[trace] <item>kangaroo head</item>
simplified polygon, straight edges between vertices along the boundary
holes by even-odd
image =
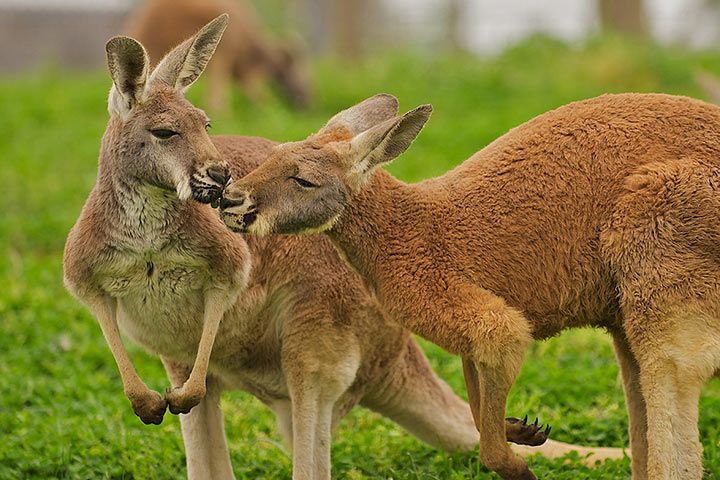
[[[331,228],[344,211],[351,194],[364,188],[377,167],[392,160],[406,150],[419,133],[431,114],[431,105],[422,105],[401,116],[397,116],[398,102],[393,96],[380,93],[336,115],[317,133],[302,141],[278,145],[261,166],[240,180],[230,183],[221,200],[221,215],[226,224],[235,231],[254,234],[322,232]]]
[[[153,71],[149,72],[149,58],[143,46],[137,41],[127,37],[113,37],[106,45],[108,67],[113,81],[108,102],[110,117],[105,143],[110,152],[111,168],[120,171],[126,176],[151,185],[176,192],[182,201],[191,197],[201,202],[208,203],[219,198],[229,179],[228,165],[221,157],[208,135],[209,119],[203,111],[193,106],[184,96],[184,92],[201,74],[214,52],[228,21],[226,13],[211,21],[194,36],[188,39],[167,54]]]

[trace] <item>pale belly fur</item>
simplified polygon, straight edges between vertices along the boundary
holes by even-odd
[[[168,265],[154,260],[151,268],[148,261],[133,263],[122,270],[103,275],[102,285],[105,290],[118,300],[117,318],[120,331],[134,342],[152,353],[192,365],[203,328],[203,288],[211,273],[202,265]],[[260,286],[242,292],[237,302],[225,315],[221,322],[212,353],[209,371],[220,379],[226,389],[240,389],[248,391],[266,402],[289,398],[284,377],[279,365],[280,331],[286,319],[288,309],[283,306],[288,296],[281,292],[269,296]]]

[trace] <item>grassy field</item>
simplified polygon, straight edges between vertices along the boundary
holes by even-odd
[[[0,471],[0,480],[65,478],[168,479],[184,476],[184,459],[178,419],[168,413],[162,426],[143,426],[123,395],[117,370],[94,319],[63,290],[61,256],[66,235],[94,181],[99,140],[106,122],[106,97],[110,82],[104,72],[80,75],[47,69],[21,77],[0,79],[0,284]],[[571,48],[548,39],[534,38],[490,61],[461,56],[431,59],[392,54],[353,66],[323,60],[314,65],[318,105],[307,113],[290,112],[279,102],[254,108],[237,96],[232,113],[214,118],[214,132],[261,135],[280,140],[301,139],[338,110],[381,90],[399,96],[403,110],[430,101],[436,108],[432,119],[411,150],[389,168],[405,180],[416,180],[445,171],[515,125],[561,104],[606,92],[655,91],[702,96],[691,78],[697,67],[720,73],[720,52],[690,53],[606,39]],[[509,415],[533,414],[552,424],[554,439],[590,445],[625,446],[627,421],[618,372],[608,338],[600,331],[582,330],[533,345],[508,404]],[[498,478],[480,466],[475,454],[446,454],[427,447],[381,417],[357,408],[340,425],[332,448],[335,478],[433,479]],[[291,461],[282,449],[271,413],[247,393],[233,392],[222,398],[235,475],[243,479],[290,478]],[[708,478],[720,478],[720,383],[713,381],[705,388],[701,404],[701,429]],[[629,478],[629,461],[612,462],[591,471],[570,463],[535,458],[530,463],[541,479]],[[464,396],[460,362],[432,345],[424,344],[436,370]],[[139,372],[152,388],[160,390],[168,384],[158,360],[131,346],[131,352]],[[200,98],[202,84],[191,91],[191,98]]]

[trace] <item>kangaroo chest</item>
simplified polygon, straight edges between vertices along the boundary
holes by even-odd
[[[113,262],[99,273],[100,287],[114,297],[125,300],[135,298],[142,300],[152,298],[158,300],[179,296],[200,290],[204,282],[209,278],[209,274],[207,265],[189,255],[182,255],[175,252],[166,253],[118,253],[114,255]]]
[[[203,289],[211,280],[212,271],[208,265],[198,259],[199,255],[184,255],[176,250],[164,253],[136,253],[116,254],[111,266],[100,271],[98,275],[101,287],[117,300],[117,320],[121,332],[150,352],[190,364],[194,362],[203,327],[204,301]],[[280,364],[280,331],[288,317],[287,292],[281,291],[268,295],[263,285],[256,285],[241,292],[235,305],[227,311],[221,323],[215,340],[209,371],[222,379],[227,388],[247,390],[267,402],[280,398],[287,398],[287,388]]]
[[[176,250],[147,252],[139,251],[121,251],[112,253],[112,261],[98,272],[98,281],[102,289],[117,300],[117,319],[121,331],[139,344],[156,353],[171,355],[190,350],[199,342],[203,320],[203,285],[208,281],[210,273],[207,264],[188,254],[184,255]]]

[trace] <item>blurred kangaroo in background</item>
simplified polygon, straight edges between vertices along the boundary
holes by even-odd
[[[131,15],[126,30],[130,36],[139,40],[146,48],[152,62],[156,62],[172,48],[197,31],[200,27],[221,14],[228,13],[232,20],[208,67],[209,84],[206,88],[205,101],[208,108],[217,111],[228,108],[230,83],[234,80],[238,82],[243,92],[254,102],[260,103],[266,100],[267,92],[265,83],[269,80],[276,82],[290,103],[296,107],[303,108],[309,106],[311,99],[311,84],[299,40],[275,41],[266,35],[252,6],[245,0],[148,0]]]
[[[479,441],[468,405],[434,374],[420,348],[406,330],[388,321],[357,275],[338,256],[330,242],[321,236],[245,239],[229,231],[207,203],[218,198],[231,173],[242,177],[269,155],[275,143],[252,137],[208,137],[208,118],[184,98],[184,92],[205,68],[228,20],[221,16],[168,54],[151,74],[147,54],[140,44],[127,37],[115,37],[107,43],[108,66],[113,80],[109,101],[110,118],[100,152],[97,181],[67,239],[64,260],[65,286],[95,314],[118,366],[127,398],[142,422],[160,424],[168,404],[172,413],[188,413],[180,417],[189,478],[233,479],[219,401],[221,390],[241,389],[252,393],[276,413],[279,430],[293,451],[293,479],[330,479],[330,429],[358,402],[390,418],[429,444],[446,449],[472,449]],[[136,372],[122,343],[121,332],[161,358],[174,388],[161,395],[149,389]],[[549,441],[540,448],[516,447],[521,454],[541,453],[553,458],[575,450],[589,459],[623,456],[617,449],[590,449]],[[536,426],[508,419],[508,440],[533,445],[541,444],[547,436]]]

